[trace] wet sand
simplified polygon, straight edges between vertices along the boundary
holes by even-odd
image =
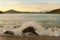
[[[0,35],[0,40],[60,40],[60,37],[56,37],[44,36],[33,36],[23,37],[11,35]]]

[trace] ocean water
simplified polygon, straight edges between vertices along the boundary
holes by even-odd
[[[24,22],[27,21],[36,21],[44,23],[47,23],[59,25],[60,23],[60,14],[0,14],[0,25],[16,25],[14,24],[18,25],[19,23],[19,25]]]
[[[37,28],[36,32],[37,32],[39,35],[50,35],[50,36],[53,35],[53,36],[60,36],[60,28],[57,28],[57,27],[60,27],[60,14],[0,14],[0,27],[3,27],[3,28],[0,28],[0,34],[5,32],[6,30],[13,31],[15,33],[15,35],[20,35],[20,34],[24,28],[25,29],[26,27],[30,26],[30,25],[34,27]],[[21,26],[20,28],[14,29],[13,26]],[[43,27],[54,27],[54,28],[48,28],[47,30],[46,28]],[[54,30],[53,32],[52,30]],[[39,23],[41,23],[39,24]],[[27,26],[27,25],[29,25]],[[24,23],[25,23],[25,24]],[[42,25],[41,25],[42,24]],[[22,25],[22,26],[21,25]],[[41,30],[40,30],[41,29]]]

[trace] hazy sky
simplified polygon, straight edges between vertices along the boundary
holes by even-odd
[[[60,0],[0,0],[0,10],[5,11],[10,9],[14,9],[20,11],[45,11],[54,9],[59,8],[60,8]]]

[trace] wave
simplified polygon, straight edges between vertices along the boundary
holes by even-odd
[[[8,31],[12,31],[15,35],[23,36],[23,30],[24,30],[29,27],[33,27],[36,33],[40,36],[44,35],[53,36],[60,36],[60,28],[54,27],[49,27],[47,28],[42,26],[42,23],[34,21],[26,21],[28,22],[23,22],[21,26],[17,27],[16,25],[16,27],[9,25],[7,25],[2,28],[0,28],[0,33],[1,35],[5,33],[4,32]],[[27,33],[26,34],[27,36]]]

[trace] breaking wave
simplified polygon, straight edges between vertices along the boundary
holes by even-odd
[[[7,31],[12,31],[15,35],[19,35],[22,36],[23,34],[23,30],[31,26],[34,28],[36,33],[40,36],[44,35],[53,36],[60,36],[60,28],[55,27],[51,28],[53,27],[49,27],[47,28],[42,26],[42,23],[41,23],[34,21],[29,21],[22,23],[22,25],[18,27],[17,26],[15,27],[10,25],[6,25],[5,27],[0,28],[0,35],[1,35],[5,34],[3,33]]]

